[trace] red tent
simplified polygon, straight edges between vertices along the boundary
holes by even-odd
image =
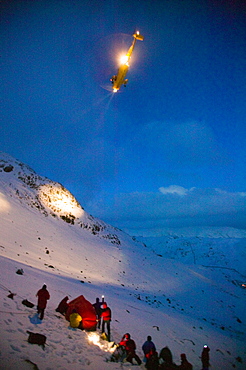
[[[68,303],[68,308],[66,312],[66,319],[69,321],[70,314],[75,310],[82,318],[82,323],[83,329],[92,331],[96,330],[97,323],[97,319],[95,310],[93,306],[90,302],[85,299],[83,295],[81,295]]]

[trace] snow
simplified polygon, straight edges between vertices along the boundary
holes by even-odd
[[[167,345],[171,349],[175,363],[180,364],[180,354],[185,353],[195,369],[201,369],[200,357],[204,343],[209,345],[212,369],[244,369],[246,361],[245,299],[246,291],[241,285],[246,282],[245,262],[246,240],[243,231],[224,229],[213,234],[211,230],[199,235],[168,235],[157,238],[133,238],[121,231],[87,214],[68,191],[59,184],[38,175],[27,166],[4,153],[0,153],[0,259],[1,263],[0,304],[0,330],[1,344],[0,353],[1,369],[32,369],[37,368],[42,370],[55,369],[131,369],[133,365],[107,362],[111,354],[113,344],[100,339],[98,330],[96,344],[90,341],[91,333],[70,328],[69,323],[55,310],[61,299],[68,295],[71,300],[82,294],[91,302],[103,294],[113,313],[111,326],[113,342],[119,342],[124,333],[130,332],[136,343],[138,355],[143,358],[141,347],[147,336],[151,335],[158,351]],[[24,306],[21,300],[26,299],[36,304],[36,293],[45,282],[52,298],[48,302],[43,322],[37,318],[36,309]],[[27,343],[28,331],[37,332],[47,336],[47,344],[44,350],[39,346]],[[17,269],[23,269],[23,276],[16,273]],[[14,293],[13,299],[8,297],[10,292]]]

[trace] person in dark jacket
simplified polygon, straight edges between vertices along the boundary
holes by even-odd
[[[105,301],[102,305],[102,310],[101,314],[102,322],[102,333],[106,332],[105,331],[105,323],[107,327],[107,333],[108,341],[110,341],[110,324],[112,315],[111,313],[111,309],[108,307],[106,302]]]
[[[136,353],[136,345],[134,341],[135,340],[132,340],[129,333],[126,333],[122,338],[119,344],[125,348],[127,355],[126,360],[131,363],[133,364],[133,360],[134,358],[137,362],[139,366],[142,362],[139,357]]]
[[[67,295],[66,297],[61,300],[63,301],[61,301],[56,309],[56,312],[58,312],[62,314],[63,315],[65,315],[66,312],[68,307],[68,303],[67,302],[69,298],[68,297]]]
[[[186,357],[186,354],[183,353],[180,355],[181,359],[181,365],[178,366],[178,369],[185,370],[192,370],[193,368],[193,367],[188,361]]]
[[[202,367],[203,365],[202,370],[208,370],[210,365],[209,358],[209,354],[210,348],[206,345],[204,345],[203,350],[201,355]]]
[[[51,299],[50,298],[50,295],[45,284],[44,284],[42,288],[37,292],[36,296],[38,297],[37,310],[37,311],[40,316],[39,315],[40,320],[42,320],[44,316],[44,312],[47,304],[47,300]]]
[[[98,329],[100,329],[101,323],[101,316],[102,310],[101,305],[102,307],[103,302],[100,302],[99,298],[96,298],[96,302],[93,305],[93,306],[95,309],[97,317],[97,325]]]
[[[172,354],[169,348],[167,346],[161,349],[159,357],[160,361],[159,369],[166,370],[178,369],[177,368],[177,366],[174,362],[173,364],[173,359]]]
[[[146,361],[146,363],[145,367],[149,370],[159,369],[158,368],[159,363],[155,345],[152,341],[152,340],[151,336],[147,336],[147,341],[142,345],[142,349],[144,353]]]

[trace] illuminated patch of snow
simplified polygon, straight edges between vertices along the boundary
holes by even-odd
[[[0,191],[0,213],[7,213],[5,212],[9,211],[10,207],[10,205],[8,201],[7,201],[5,196]]]
[[[97,332],[88,332],[87,335],[89,343],[97,346],[104,351],[107,352],[113,353],[116,347],[114,344],[114,342],[109,342],[105,340],[102,340],[100,336]]]
[[[73,195],[70,192],[60,185],[56,184],[56,186],[50,184],[46,184],[39,187],[39,199],[43,205],[51,210],[56,214],[71,215],[77,218],[81,217],[84,211]]]

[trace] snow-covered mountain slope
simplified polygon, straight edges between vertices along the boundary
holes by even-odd
[[[175,363],[180,363],[179,353],[186,353],[195,370],[201,367],[200,356],[204,343],[209,344],[213,369],[244,369],[246,361],[245,348],[246,321],[244,308],[246,291],[241,285],[245,280],[245,238],[238,239],[232,238],[212,239],[193,238],[168,238],[168,243],[156,245],[149,241],[145,245],[122,232],[87,214],[70,193],[60,185],[38,175],[27,166],[1,152],[0,159],[0,259],[1,263],[0,306],[0,335],[1,339],[0,360],[4,369],[31,369],[34,362],[39,369],[121,369],[123,365],[105,362],[110,355],[107,343],[101,341],[102,348],[90,343],[87,333],[70,328],[68,322],[55,313],[55,309],[62,298],[67,294],[71,300],[82,293],[92,303],[103,294],[113,312],[112,329],[112,339],[117,342],[125,332],[130,332],[137,345],[137,352],[142,358],[141,347],[147,335],[151,335],[158,351],[166,345],[172,350]],[[20,303],[25,298],[36,304],[36,292],[45,282],[51,295],[42,323],[37,320],[34,309],[27,308]],[[42,333],[47,336],[47,345],[44,351],[40,347],[27,343],[27,330]],[[9,292],[16,293],[13,300],[7,297]],[[23,275],[16,274],[17,269],[23,269]],[[123,364],[127,368],[131,368],[130,364]]]
[[[187,237],[180,237],[176,235],[157,237],[138,237],[138,240],[147,245],[156,253],[164,257],[181,261],[186,264],[202,265],[220,269],[225,271],[228,270],[233,270],[238,273],[238,278],[240,281],[245,277],[246,269],[246,244],[243,230],[228,230],[233,233],[235,237],[229,237],[227,232],[224,229],[225,237],[222,230],[219,237],[213,235],[219,235],[211,230],[210,233],[211,237],[208,237],[207,231],[203,232],[205,236]]]
[[[25,207],[31,208],[46,216],[52,216],[55,218],[60,218],[69,224],[76,225],[87,230],[93,234],[108,239],[115,244],[120,244],[114,231],[115,229],[104,223],[89,215],[84,210],[71,193],[60,184],[38,175],[28,166],[24,164],[5,153],[0,152],[0,161],[1,183],[8,195],[14,199],[18,199],[21,204]]]

